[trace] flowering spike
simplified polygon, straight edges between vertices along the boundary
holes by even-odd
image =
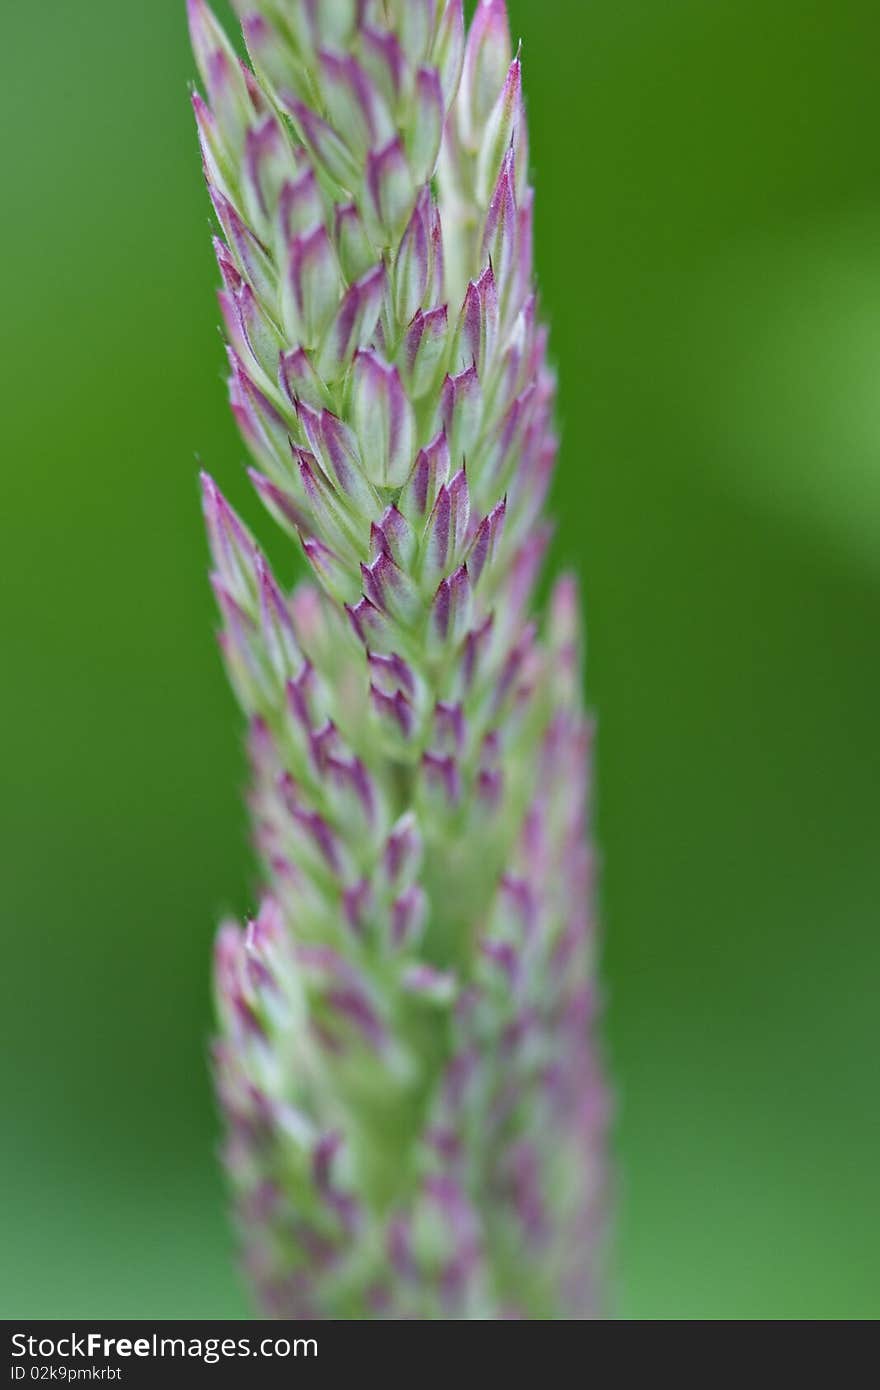
[[[203,94],[192,98],[205,176],[221,234],[215,241],[233,410],[255,465],[249,478],[309,577],[286,593],[257,543],[206,475],[201,482],[225,665],[249,724],[253,835],[267,892],[253,922],[221,925],[214,956],[218,1027],[213,1073],[227,1128],[226,1156],[249,1273],[266,1313],[281,1317],[503,1318],[592,1316],[599,1308],[607,1111],[596,1040],[592,855],[586,838],[591,734],[582,709],[579,603],[571,580],[556,585],[544,623],[536,619],[534,595],[550,532],[542,513],[557,450],[546,332],[537,315],[532,268],[533,208],[520,57],[512,54],[504,0],[479,0],[467,33],[462,0],[235,0],[251,67],[242,64],[203,0],[187,0]]]

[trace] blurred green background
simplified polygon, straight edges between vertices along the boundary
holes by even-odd
[[[514,30],[523,35],[537,186],[539,275],[561,373],[564,449],[554,502],[560,522],[555,561],[579,567],[588,599],[591,698],[600,715],[599,789],[608,1042],[619,1098],[618,1312],[637,1317],[869,1317],[880,1312],[878,1061],[880,694],[880,100],[877,83],[880,10],[870,0],[510,0]],[[208,950],[218,912],[251,907],[253,886],[241,801],[240,725],[216,653],[196,480],[197,453],[251,515],[239,444],[226,409],[208,217],[186,91],[192,72],[181,0],[122,6],[112,0],[46,0],[3,9],[2,416],[2,913],[3,1141],[0,1147],[0,1315],[152,1318],[244,1315],[214,1156],[216,1128],[206,1070]]]

